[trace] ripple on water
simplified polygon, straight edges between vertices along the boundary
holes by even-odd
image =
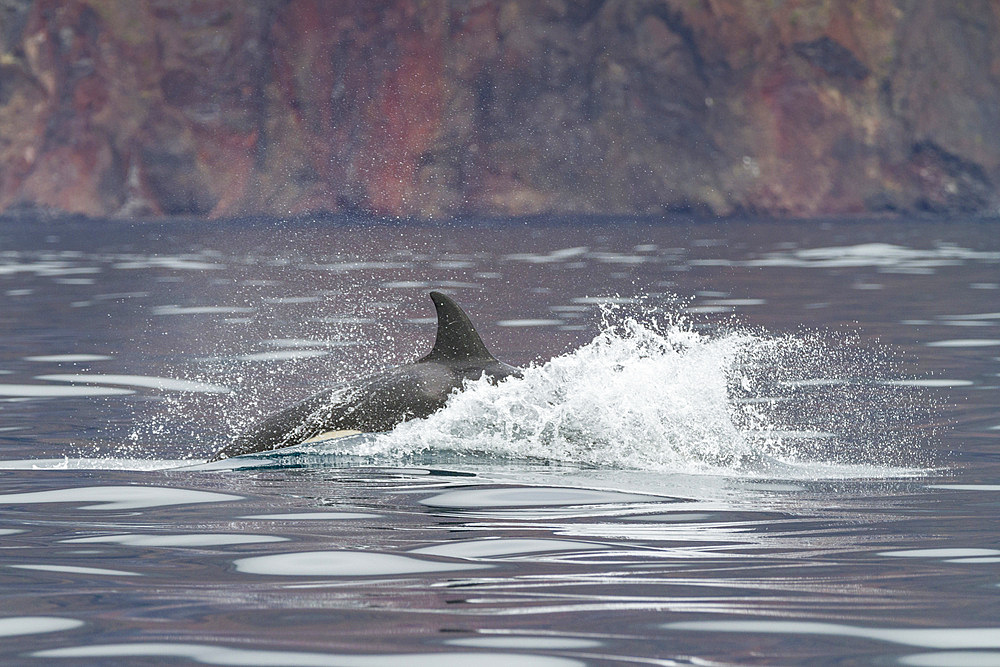
[[[518,487],[512,488],[468,489],[446,492],[421,500],[422,504],[434,507],[462,509],[498,508],[511,507],[542,507],[620,503],[655,502],[665,500],[655,496],[588,489],[553,487]]]
[[[0,470],[110,470],[133,471],[147,471],[162,470],[190,465],[191,461],[185,460],[96,458],[65,458],[27,459],[4,460],[0,461]]]
[[[60,542],[77,544],[110,543],[130,546],[151,547],[199,547],[280,542],[288,541],[288,538],[263,535],[229,534],[195,533],[191,534],[131,534],[125,534],[66,539]]]
[[[571,637],[509,635],[499,636],[494,635],[490,636],[480,636],[454,639],[445,641],[446,645],[494,649],[530,649],[557,650],[594,648],[602,646],[603,642],[596,640]]]
[[[78,566],[50,565],[42,564],[13,564],[8,566],[12,568],[37,571],[87,575],[110,576],[143,576],[139,573],[115,569],[97,568]]]
[[[107,355],[91,354],[56,354],[52,355],[41,355],[24,357],[25,360],[36,362],[75,363],[111,360],[113,357]]]
[[[225,386],[195,381],[154,376],[88,373],[86,374],[53,374],[37,376],[36,379],[63,382],[105,385],[118,385],[149,388],[167,391],[172,391],[202,393],[230,393],[230,388]]]
[[[232,501],[243,500],[242,496],[203,491],[163,487],[139,486],[110,486],[101,486],[70,488],[54,490],[0,495],[0,504],[65,503],[97,502],[97,505],[81,505],[78,509],[93,510],[116,510],[139,509],[175,505]]]
[[[926,378],[928,379],[904,380],[896,380],[886,381],[884,384],[891,386],[904,386],[935,388],[953,388],[971,386],[976,383],[966,380],[938,378]]]
[[[947,340],[933,341],[925,343],[926,347],[961,348],[992,347],[1000,346],[1000,339],[949,339]]]
[[[264,345],[271,347],[282,348],[293,348],[297,349],[306,348],[325,348],[355,346],[362,344],[356,341],[336,340],[301,338],[278,338],[263,341]]]
[[[551,319],[512,319],[508,320],[501,320],[495,323],[497,326],[511,328],[544,327],[556,326],[563,324],[563,320]]]
[[[316,551],[269,555],[239,559],[234,562],[237,571],[248,574],[291,576],[323,576],[346,577],[407,575],[482,569],[492,567],[488,565],[427,560],[408,556],[364,551]]]
[[[255,308],[249,307],[215,306],[190,306],[165,305],[153,307],[152,312],[155,315],[178,315],[201,314],[226,314],[251,313],[255,312]]]
[[[33,653],[33,657],[50,658],[141,657],[166,658],[183,658],[203,664],[220,665],[291,665],[307,667],[467,667],[470,663],[480,667],[507,667],[512,664],[521,667],[570,667],[586,664],[579,661],[560,657],[534,655],[522,653],[503,653],[459,652],[451,653],[355,655],[252,649],[238,649],[208,644],[164,643],[130,643],[121,644],[89,645],[46,650]]]
[[[551,539],[504,539],[487,539],[451,542],[410,550],[409,553],[460,558],[486,558],[563,551],[582,551],[611,549],[611,545],[580,541]]]
[[[680,631],[729,632],[755,634],[787,634],[828,635],[860,638],[919,647],[943,649],[1000,648],[1000,627],[952,628],[903,628],[867,627],[819,622],[746,620],[734,621],[720,620],[716,621],[696,621],[665,624],[664,629]]]
[[[902,657],[897,661],[901,664],[922,667],[1000,667],[1000,652],[984,651],[952,651],[948,652],[941,652],[917,654]]]
[[[44,616],[21,616],[17,617],[0,618],[0,637],[6,637],[31,634],[38,634],[68,630],[84,625],[83,621],[68,618]]]
[[[136,393],[131,390],[97,386],[73,386],[30,384],[0,384],[0,396],[24,398],[50,398],[124,395]]]
[[[1000,562],[1000,550],[979,548],[938,548],[934,549],[919,549],[879,552],[881,556],[912,558],[922,558],[939,559],[949,563],[993,563]]]
[[[331,511],[329,512],[307,512],[295,513],[251,515],[240,517],[241,519],[256,520],[291,521],[338,520],[373,519],[379,518],[383,515],[369,513],[351,512],[339,512]]]
[[[297,349],[286,349],[282,350],[267,351],[242,355],[235,357],[238,361],[263,362],[282,361],[306,359],[328,355],[326,351],[319,350]]]

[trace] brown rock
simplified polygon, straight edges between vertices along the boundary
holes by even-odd
[[[481,0],[377,0],[361,4],[316,0],[13,0],[4,4],[0,33],[0,209],[29,204],[91,215],[291,215],[319,211],[363,211],[380,215],[443,217],[465,214],[751,212],[804,216],[891,211],[994,214],[1000,209],[1000,5],[989,0],[900,2],[892,0],[789,0],[773,11],[752,0]]]

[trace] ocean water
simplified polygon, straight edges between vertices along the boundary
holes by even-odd
[[[16,664],[406,665],[811,664],[1000,665],[1000,236],[988,221],[950,220],[703,223],[622,219],[484,221],[438,226],[297,221],[146,222],[4,219],[0,232],[0,662]],[[522,379],[468,385],[443,411],[394,429],[207,464],[211,454],[258,418],[320,389],[418,358],[435,334],[431,289],[446,291],[463,305],[496,357],[525,369]]]

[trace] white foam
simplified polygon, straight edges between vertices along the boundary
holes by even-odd
[[[398,451],[420,451],[434,448],[627,467],[676,470],[709,465],[734,464],[750,450],[732,420],[727,390],[727,373],[745,340],[737,336],[713,340],[675,326],[661,333],[629,319],[621,331],[605,331],[586,346],[538,366],[525,369],[523,379],[509,379],[495,386],[484,380],[472,383],[449,400],[447,409],[420,420],[405,423],[375,440],[375,446]]]
[[[522,379],[511,378],[494,385],[485,380],[468,384],[463,392],[452,395],[446,408],[425,419],[406,422],[351,452],[358,455],[400,455],[437,450],[523,459],[556,460],[593,465],[679,472],[706,472],[741,469],[751,460],[757,463],[766,452],[745,436],[734,420],[734,413],[745,408],[732,404],[728,386],[741,371],[737,368],[744,357],[786,344],[784,339],[763,339],[737,333],[709,337],[675,324],[657,326],[626,319],[607,326],[592,342],[575,351],[524,370]]]

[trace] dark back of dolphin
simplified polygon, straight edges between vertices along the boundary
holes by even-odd
[[[520,373],[517,369],[497,360],[486,348],[467,315],[449,296],[431,291],[430,296],[436,308],[438,322],[436,340],[430,352],[416,362],[387,370],[354,382],[324,390],[259,422],[214,455],[213,460],[295,445],[326,431],[350,430],[365,432],[386,431],[405,420],[426,417],[444,406],[450,394],[468,380],[475,380],[485,375],[495,381]]]

